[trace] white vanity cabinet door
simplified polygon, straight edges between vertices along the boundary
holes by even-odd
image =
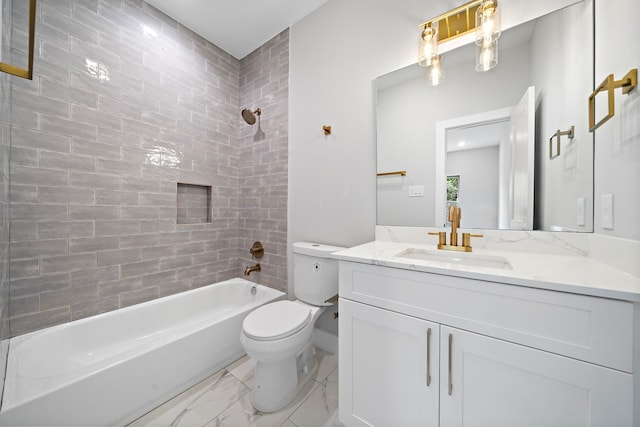
[[[622,372],[454,328],[441,326],[441,350],[440,373],[441,377],[440,424],[447,427],[470,426],[485,427],[547,427],[560,426],[564,427],[609,426],[623,427],[632,425],[632,375]]]
[[[340,315],[339,330],[339,370],[340,421],[349,427],[365,426],[384,427],[438,427],[439,387],[439,325],[419,319],[340,298],[339,304]]]

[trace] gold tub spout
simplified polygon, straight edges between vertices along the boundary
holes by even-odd
[[[246,267],[244,271],[244,276],[248,276],[253,272],[259,272],[261,271],[261,267],[260,264],[256,264],[255,266],[250,267]]]

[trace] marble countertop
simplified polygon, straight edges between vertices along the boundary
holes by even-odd
[[[511,268],[507,269],[461,264],[449,262],[407,258],[396,256],[409,248],[418,251],[439,252],[435,244],[398,242],[378,240],[333,253],[334,257],[340,260],[467,278],[586,295],[630,301],[640,302],[640,278],[607,265],[585,256],[576,255],[548,254],[538,252],[504,251],[474,248],[471,256],[488,257],[503,257],[509,261]]]

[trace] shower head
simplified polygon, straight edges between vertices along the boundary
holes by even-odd
[[[256,120],[256,116],[260,116],[261,114],[261,110],[262,109],[258,108],[254,111],[249,110],[251,109],[243,109],[242,112],[242,116],[244,120],[247,124],[251,125],[255,124]]]

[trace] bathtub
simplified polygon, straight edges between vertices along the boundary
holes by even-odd
[[[0,421],[1,426],[119,426],[128,423],[233,361],[244,354],[239,340],[242,322],[246,315],[258,306],[284,297],[284,293],[238,278],[23,335],[10,339],[6,379]],[[257,291],[254,296],[251,291],[254,286]]]

